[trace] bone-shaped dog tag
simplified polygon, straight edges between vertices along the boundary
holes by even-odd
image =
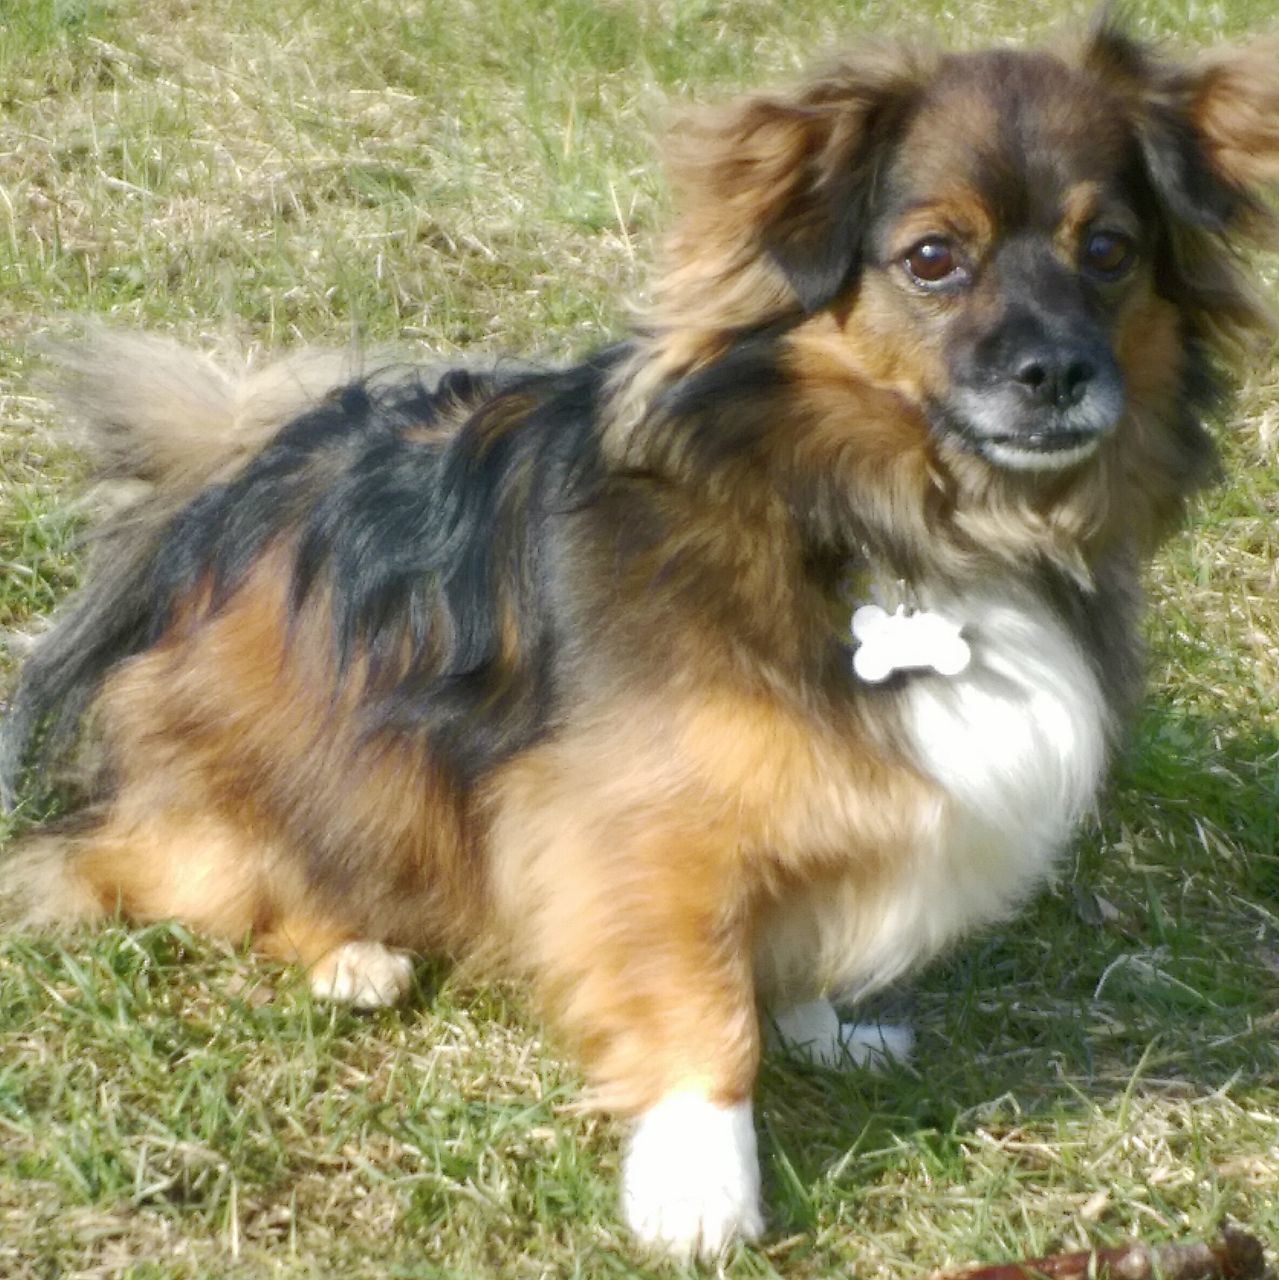
[[[961,634],[962,626],[936,613],[926,610],[909,611],[901,605],[891,615],[878,605],[864,605],[852,614],[852,634],[858,645],[853,657],[854,672],[863,680],[873,683],[881,682],[897,671],[931,669],[942,675],[954,676],[966,669],[971,659],[970,647]]]

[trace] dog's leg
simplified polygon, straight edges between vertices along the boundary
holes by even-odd
[[[622,1211],[640,1240],[680,1256],[714,1256],[735,1239],[753,1240],[761,1233],[760,1184],[751,1099],[759,1052],[759,1029],[745,924],[726,917],[712,897],[701,905],[673,887],[669,879],[640,856],[630,865],[626,891],[593,905],[597,914],[570,944],[558,977],[560,1021],[581,1039],[588,1073],[604,1102],[638,1113],[623,1162]],[[700,854],[689,843],[671,853],[668,864],[678,868],[677,852],[695,863]]]
[[[19,924],[35,927],[77,923],[119,913],[136,922],[176,919],[197,929],[232,939],[244,938],[264,913],[261,854],[228,823],[203,814],[174,814],[160,812],[132,822],[108,812],[78,826],[33,837],[16,849],[12,865],[5,875],[5,889]]]
[[[755,1005],[749,913],[737,890],[737,830],[723,823],[722,814],[697,815],[692,802],[656,811],[651,805],[620,814],[609,805],[608,789],[583,772],[567,775],[568,754],[547,752],[544,765],[532,756],[511,767],[503,781],[492,838],[496,901],[518,959],[529,967],[550,1015],[580,1051],[597,1104],[637,1118],[624,1160],[622,1206],[626,1220],[643,1241],[680,1255],[717,1253],[734,1238],[754,1239],[762,1229],[751,1095],[759,1054],[759,1025]]]
[[[836,1069],[858,1067],[881,1069],[890,1061],[904,1061],[909,1057],[913,1044],[913,1034],[908,1024],[842,1022],[830,1000],[821,998],[772,1012],[766,1022],[771,1047],[777,1047],[822,1066]]]
[[[702,907],[674,888],[660,872],[645,878],[642,859],[637,859],[628,889],[592,923],[591,934],[599,948],[593,963],[586,955],[568,996],[567,1017],[585,1037],[587,1068],[605,1100],[616,1096],[627,1110],[643,1097],[623,1163],[622,1205],[625,1219],[641,1240],[680,1256],[717,1254],[735,1238],[751,1240],[761,1233],[760,1179],[750,1098],[760,1049],[746,930],[722,915],[712,897]],[[686,845],[681,851],[693,862],[699,854]]]
[[[368,1008],[395,1003],[408,992],[413,974],[411,957],[374,941],[361,940],[319,907],[277,866],[272,874],[266,851],[226,821],[204,815],[154,814],[142,823],[127,824],[108,818],[33,837],[16,851],[0,879],[0,895],[18,924],[36,928],[87,922],[119,912],[134,922],[173,919],[198,930],[238,942],[251,935],[255,951],[306,967],[314,994]]]

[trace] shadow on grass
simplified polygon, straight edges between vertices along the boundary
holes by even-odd
[[[1083,836],[1061,882],[1010,925],[967,944],[923,975],[914,993],[917,1040],[914,1062],[878,1077],[859,1071],[845,1076],[788,1062],[766,1064],[760,1094],[766,1174],[775,1221],[782,1233],[814,1227],[813,1188],[834,1183],[853,1200],[883,1172],[903,1164],[963,1183],[966,1154],[979,1130],[1027,1129],[1042,1136],[1066,1126],[1084,1130],[1098,1113],[1119,1127],[1133,1098],[1191,1102],[1222,1092],[1241,1103],[1259,1094],[1273,1116],[1279,1068],[1279,733],[1261,718],[1226,727],[1167,708],[1150,710],[1118,768],[1098,826]]]

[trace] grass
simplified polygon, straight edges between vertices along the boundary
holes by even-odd
[[[1054,30],[1058,5],[988,0],[958,23],[939,2],[764,0],[272,0],[9,0],[0,18],[0,630],[32,628],[76,578],[73,522],[61,504],[77,464],[49,435],[49,408],[31,389],[33,335],[81,314],[166,330],[207,345],[405,339],[450,352],[466,347],[566,356],[615,334],[642,282],[665,201],[649,137],[667,99],[706,98],[787,74],[838,36],[903,24],[967,41]],[[1136,1235],[1151,1241],[1206,1234],[1227,1211],[1279,1249],[1279,471],[1279,385],[1272,370],[1249,383],[1228,433],[1229,477],[1151,577],[1152,689],[1147,711],[1097,823],[1081,836],[1060,883],[1012,927],[971,941],[917,985],[918,1061],[876,1080],[770,1062],[760,1086],[761,1136],[773,1228],[763,1248],[737,1251],[722,1266],[729,1277],[907,1277],[969,1258],[1008,1258]],[[63,941],[11,936],[0,941],[0,1274],[17,1278],[632,1276],[673,1273],[635,1255],[614,1219],[618,1130],[573,1110],[577,1075],[545,1044],[518,988],[469,989],[428,967],[408,1008],[364,1017],[314,1004],[292,976],[168,926]],[[1271,0],[1133,0],[1139,29],[1198,41],[1247,32],[1271,15]]]

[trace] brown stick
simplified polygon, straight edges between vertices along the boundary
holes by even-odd
[[[1013,1263],[974,1266],[933,1273],[928,1280],[1263,1280],[1266,1274],[1265,1253],[1259,1239],[1231,1225],[1223,1224],[1215,1241],[1147,1246],[1135,1241],[1117,1247],[1072,1253],[1064,1253]]]

